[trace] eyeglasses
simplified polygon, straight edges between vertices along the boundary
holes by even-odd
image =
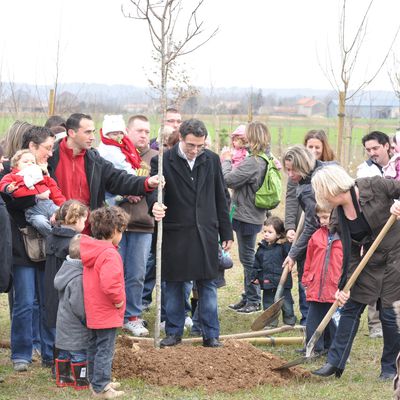
[[[205,146],[204,144],[200,145],[196,145],[191,143],[187,143],[184,141],[183,141],[186,148],[189,151],[197,150],[199,154],[200,153],[203,152],[205,148]]]
[[[53,146],[51,145],[46,146],[42,144],[40,144],[38,145],[42,147],[48,152],[53,152]]]

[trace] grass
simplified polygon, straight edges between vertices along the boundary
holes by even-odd
[[[242,391],[232,394],[219,393],[209,396],[201,390],[185,390],[174,387],[158,387],[149,385],[142,381],[134,378],[122,381],[123,387],[127,394],[126,399],[149,400],[160,399],[183,400],[204,400],[208,399],[217,400],[248,400],[259,399],[290,400],[350,399],[361,399],[378,400],[391,398],[392,390],[390,382],[381,382],[377,379],[380,372],[380,359],[382,348],[382,339],[369,339],[367,326],[366,315],[364,315],[359,331],[354,343],[350,361],[341,379],[329,378],[324,380],[314,377],[304,382],[294,381],[283,387],[261,386],[251,390]],[[42,369],[36,361],[27,373],[15,373],[9,360],[10,350],[0,349],[0,374],[5,380],[0,386],[0,400],[12,400],[27,399],[31,400],[52,399],[91,399],[89,391],[79,392],[69,388],[61,389],[56,388],[54,381],[50,378],[48,369]],[[244,332],[248,330],[255,317],[254,315],[240,315],[228,309],[227,305],[238,300],[242,284],[242,270],[237,258],[236,249],[232,253],[235,263],[233,269],[226,272],[227,285],[219,290],[219,298],[221,329],[223,334]],[[9,337],[9,322],[7,302],[7,296],[3,293],[0,297],[0,339],[5,339]],[[294,350],[299,346],[261,347],[287,360],[291,360],[298,357]],[[303,366],[311,370],[321,366],[323,361],[319,361]],[[154,309],[145,315],[152,327],[154,320]],[[294,297],[297,301],[297,290],[293,289]],[[299,315],[296,300],[296,314]],[[282,214],[282,206],[277,213]]]

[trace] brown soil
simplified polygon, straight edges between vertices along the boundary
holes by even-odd
[[[265,384],[276,385],[284,385],[290,381],[302,379],[310,376],[309,372],[301,368],[297,367],[282,371],[272,371],[273,368],[282,365],[285,361],[276,356],[261,350],[246,342],[233,340],[225,341],[223,348],[206,348],[199,346],[180,345],[170,348],[156,349],[150,344],[134,344],[133,349],[131,340],[122,337],[118,339],[113,366],[113,371],[116,378],[130,378],[134,377],[142,379],[148,383],[161,386],[178,386],[182,388],[202,388],[209,393],[216,392],[233,392],[237,390],[250,388]]]

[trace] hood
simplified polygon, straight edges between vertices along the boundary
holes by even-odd
[[[54,286],[57,290],[61,291],[65,289],[65,288],[71,280],[80,275],[82,275],[83,271],[83,266],[81,260],[77,259],[71,259],[68,255],[59,271],[57,273],[54,280]]]
[[[103,240],[99,240],[86,236],[82,236],[80,244],[80,250],[82,262],[85,268],[93,268],[97,259],[101,254],[101,253],[110,248],[115,249],[115,246],[110,242]]]
[[[52,233],[55,237],[56,236],[71,238],[78,234],[78,232],[72,229],[61,225],[62,226],[55,225],[52,229]]]

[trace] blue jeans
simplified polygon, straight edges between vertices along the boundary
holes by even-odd
[[[294,304],[293,298],[291,294],[291,289],[284,289],[283,293],[284,301],[282,307],[283,323],[289,325],[295,325],[296,321],[296,317],[295,317],[293,304]],[[276,292],[276,289],[263,289],[263,309],[265,310],[273,304],[274,304],[274,300]],[[277,326],[279,317],[269,324],[269,326]]]
[[[306,342],[308,343],[314,333],[321,322],[332,305],[331,303],[327,303],[315,302],[312,301],[308,303],[309,305],[307,318],[306,325]],[[323,334],[319,339],[315,345],[314,350],[320,352],[326,349],[329,349],[335,336],[336,332],[336,326],[332,318],[328,325]]]
[[[37,204],[25,210],[25,217],[27,222],[38,230],[42,235],[46,237],[50,234],[52,228],[50,223],[50,219],[54,213],[60,208],[51,200],[38,200]]]
[[[88,364],[88,377],[93,389],[96,393],[100,393],[111,381],[111,371],[115,345],[116,333],[116,328],[110,328],[108,329],[90,329],[89,336],[89,341],[87,354]]]
[[[48,329],[45,322],[45,314],[43,297],[44,289],[44,271],[34,267],[22,266],[13,265],[13,288],[14,292],[13,301],[13,307],[11,327],[11,359],[15,362],[24,362],[29,363],[32,361],[33,339],[34,311],[35,293],[39,302],[39,323],[41,347],[41,356],[43,362],[53,362],[53,349],[55,338],[55,329]]]
[[[152,233],[129,232],[125,232],[119,245],[120,247],[120,252],[124,266],[124,271],[126,298],[126,305],[125,318],[126,320],[131,317],[139,317],[142,313],[142,298],[146,269],[146,264],[149,256],[152,236]]]
[[[337,368],[344,369],[347,360],[350,353],[353,341],[358,329],[361,316],[366,306],[365,304],[362,304],[350,299],[342,308],[341,315],[339,323],[334,340],[328,354],[328,362]],[[397,329],[395,314],[392,307],[386,308],[382,307],[380,301],[378,301],[378,307],[380,319],[382,324],[383,336],[383,348],[381,360],[381,372],[387,374],[396,374],[396,357],[400,350],[400,334]]]
[[[300,325],[305,326],[306,324],[307,317],[309,306],[309,305],[306,299],[306,295],[304,287],[301,282],[303,274],[305,258],[304,258],[297,260],[298,282],[299,305],[300,312],[301,314]]]
[[[199,298],[197,307],[199,320],[204,339],[217,338],[219,337],[218,302],[217,299],[217,289],[215,280],[197,280],[196,283]],[[183,336],[185,317],[185,301],[186,297],[185,282],[165,281],[165,288],[166,310],[166,331],[167,335]]]
[[[59,350],[58,357],[56,357],[60,360],[70,360],[72,364],[73,363],[81,363],[86,362],[87,358],[87,355],[86,350],[75,351]]]
[[[240,232],[236,231],[238,245],[239,259],[244,269],[244,291],[242,294],[242,299],[247,303],[256,304],[260,304],[261,300],[260,290],[259,285],[255,285],[251,283],[253,267],[254,263],[255,255],[255,247],[257,234],[249,235],[244,235]]]

